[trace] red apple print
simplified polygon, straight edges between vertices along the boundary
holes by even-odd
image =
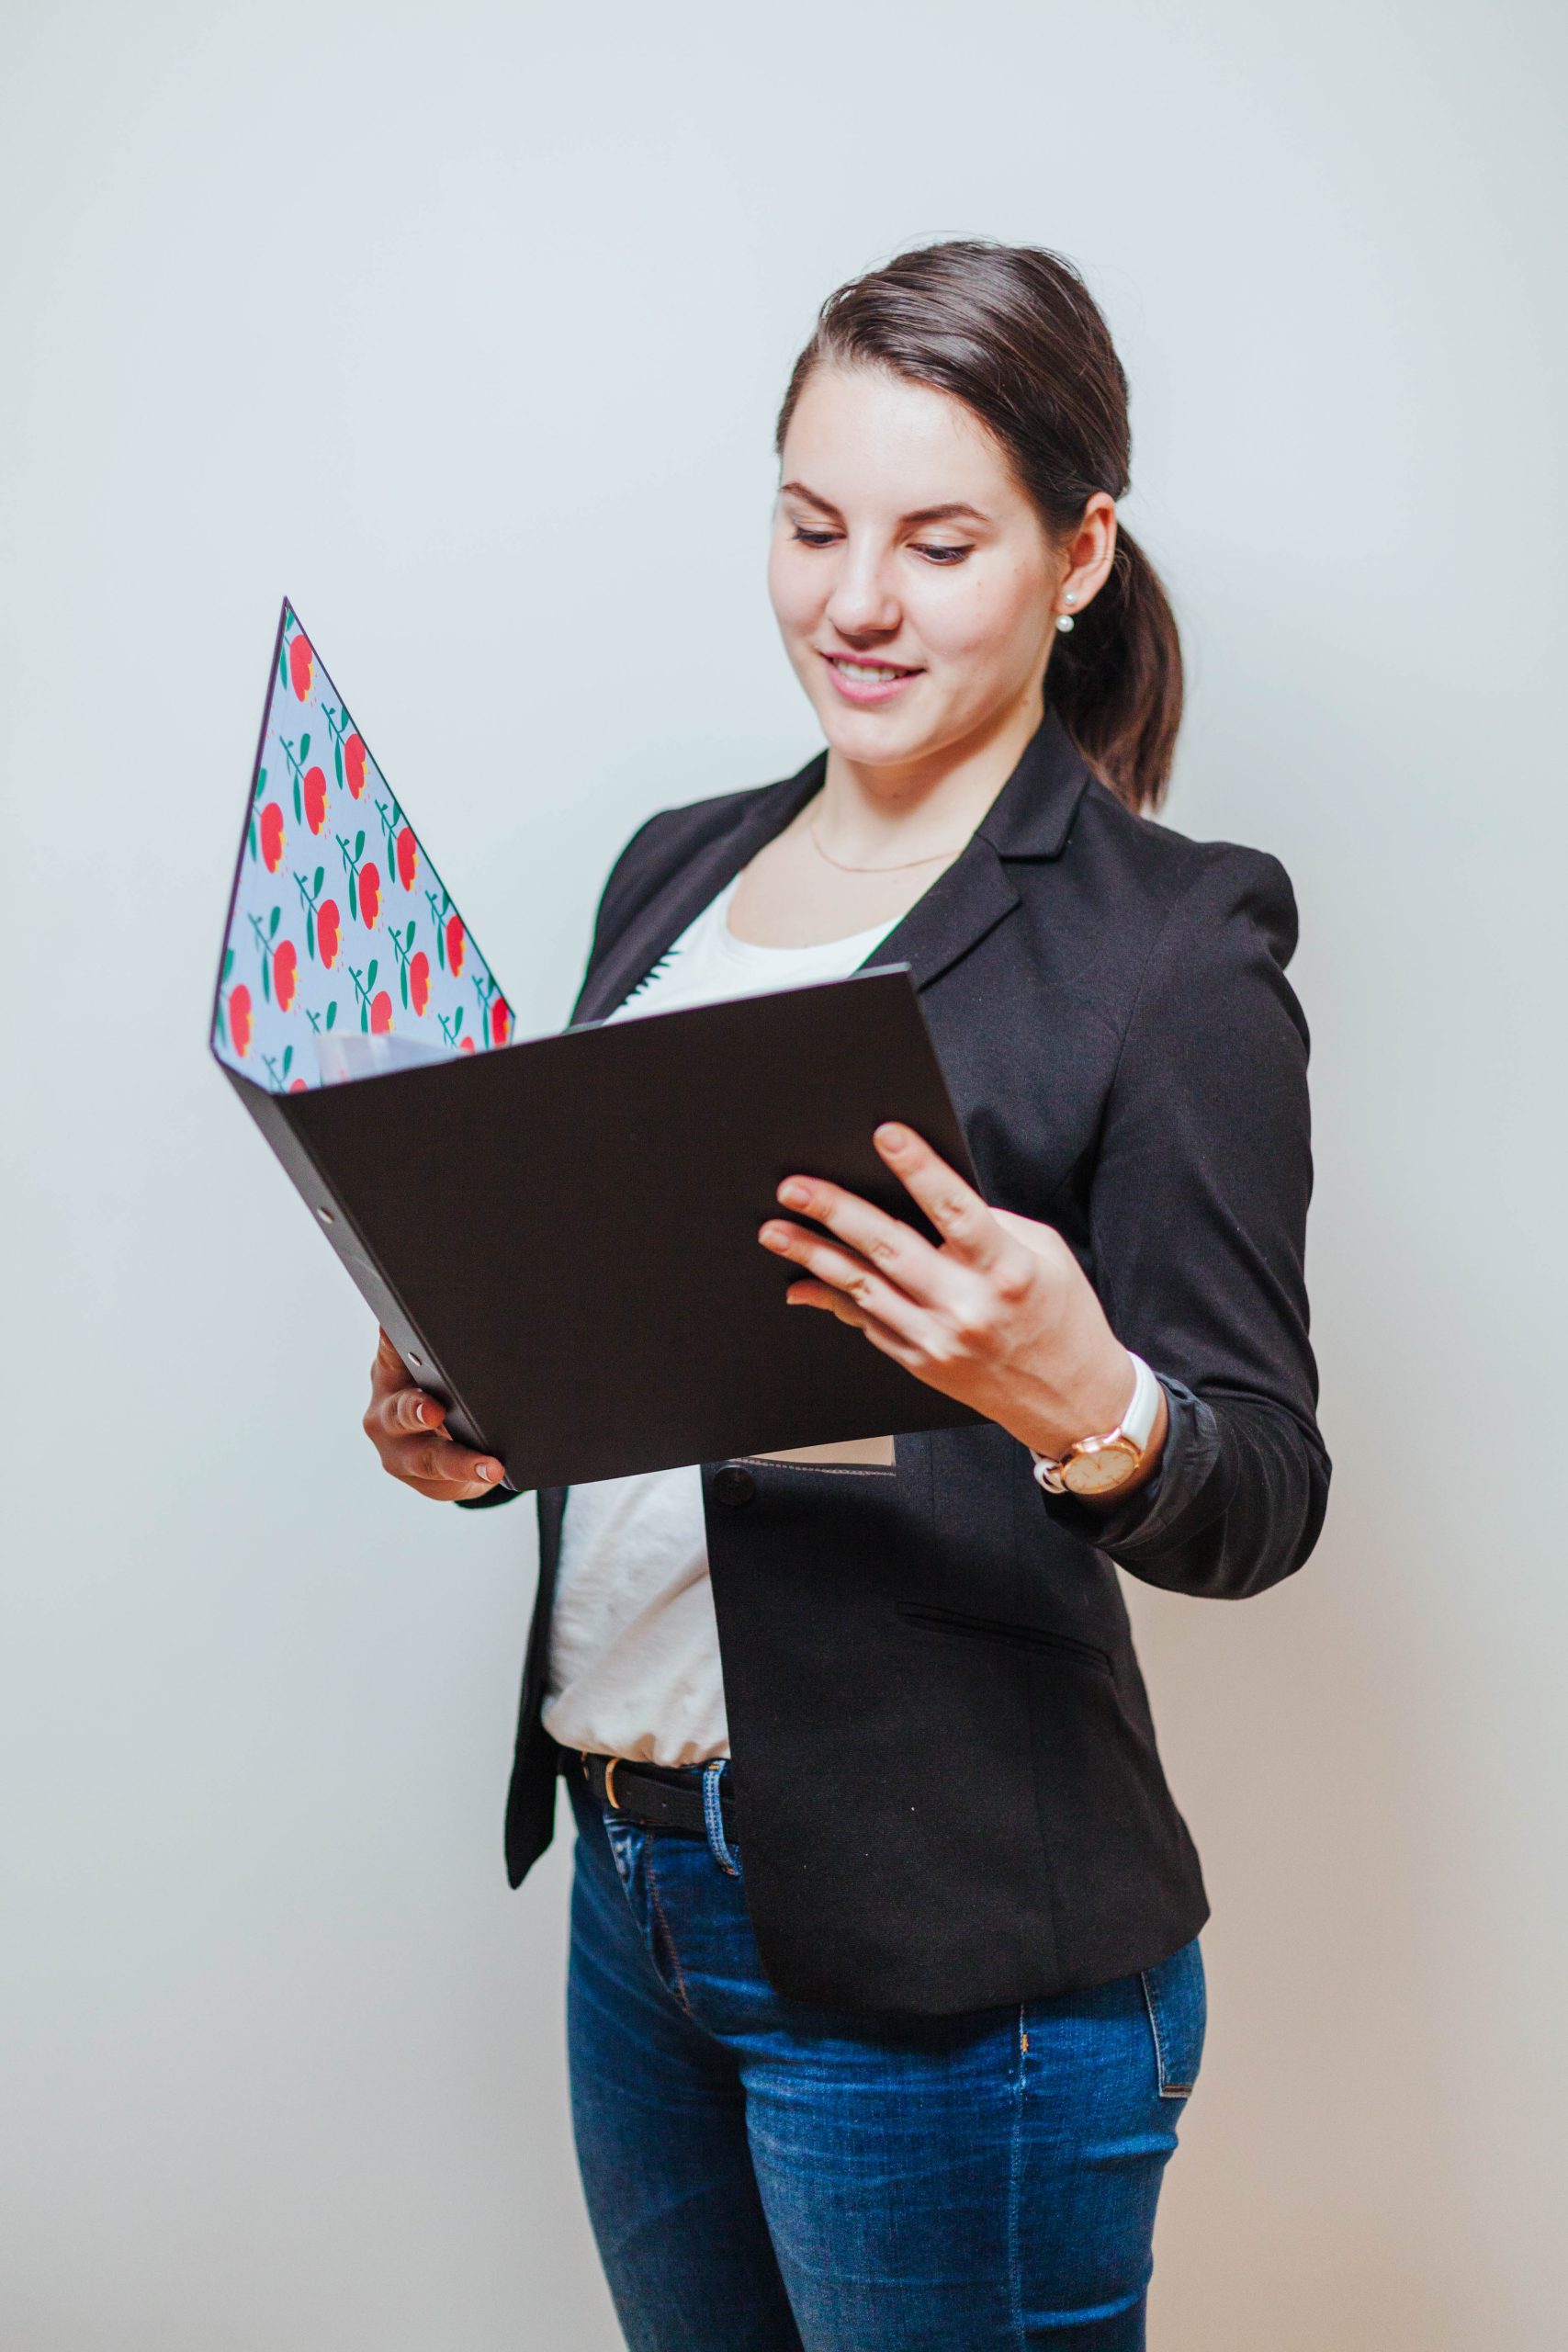
[[[423,1016],[428,1004],[430,987],[430,972],[428,957],[423,951],[417,951],[409,963],[409,985],[411,1002],[416,1015]]]
[[[285,844],[285,833],[282,809],[277,802],[270,802],[262,809],[260,820],[260,837],[263,859],[268,872],[276,872],[281,864]]]
[[[383,989],[377,992],[371,1003],[370,1013],[371,1033],[378,1035],[389,1033],[392,1027],[392,1006],[389,993]]]
[[[458,915],[454,912],[448,918],[446,936],[447,967],[454,977],[461,974],[466,944],[464,927]]]
[[[473,1034],[467,1035],[459,1041],[458,1051],[464,1054],[472,1054],[477,1050],[476,1040]]]
[[[289,1084],[288,1091],[292,1092],[307,1091],[307,1083],[303,1078],[295,1078]]]
[[[273,984],[276,1000],[280,1011],[287,1012],[292,1002],[297,985],[298,974],[297,950],[289,939],[283,939],[275,948],[273,962]]]
[[[313,674],[313,651],[303,633],[297,633],[289,642],[288,650],[290,681],[298,699],[304,703],[310,692]]]
[[[252,1034],[252,1005],[249,989],[242,982],[232,989],[228,1000],[228,1014],[231,1039],[237,1055],[243,1059],[248,1053]]]
[[[321,902],[317,911],[317,945],[321,964],[330,970],[333,966],[339,950],[341,931],[341,914],[335,900],[329,899]]]
[[[367,929],[375,929],[379,905],[380,879],[378,868],[373,862],[367,861],[360,869],[358,876],[358,891],[360,913]]]
[[[324,824],[327,811],[327,783],[323,770],[319,766],[314,766],[306,772],[303,781],[303,794],[305,815],[312,834],[320,834]]]
[[[343,743],[343,757],[345,781],[352,797],[356,800],[363,793],[367,778],[367,750],[363,741],[355,731],[348,735]]]
[[[497,1046],[506,1044],[511,1025],[511,1012],[504,1000],[497,997],[492,1001],[490,1008],[491,1042]]]
[[[418,844],[411,828],[405,825],[399,831],[396,841],[396,863],[399,878],[405,892],[412,891],[417,871]]]

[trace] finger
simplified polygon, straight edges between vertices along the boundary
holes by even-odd
[[[878,1320],[913,1334],[913,1321],[925,1311],[914,1300],[858,1256],[842,1246],[784,1220],[775,1219],[763,1224],[758,1238],[770,1251],[805,1268],[809,1273],[843,1295]]]
[[[409,1483],[443,1493],[471,1484],[493,1487],[501,1483],[504,1466],[493,1456],[470,1451],[441,1432],[398,1440],[381,1448],[382,1460],[389,1473]]]
[[[446,1406],[437,1398],[409,1383],[374,1400],[367,1418],[376,1431],[391,1438],[424,1432],[447,1438],[445,1428]]]
[[[934,1305],[942,1295],[945,1274],[940,1251],[910,1227],[852,1193],[826,1181],[794,1174],[779,1184],[776,1195],[781,1204],[814,1217],[910,1296]]]
[[[873,1137],[878,1152],[936,1227],[944,1243],[976,1268],[987,1267],[1003,1245],[1004,1236],[987,1204],[918,1134],[897,1123],[888,1122],[877,1126]]]
[[[410,1383],[412,1376],[406,1364],[383,1327],[378,1325],[378,1347],[370,1370],[373,1395],[378,1397]]]
[[[824,1310],[851,1327],[863,1329],[870,1318],[843,1294],[827,1283],[812,1280],[804,1280],[790,1284],[785,1294],[786,1304],[802,1305]]]
[[[924,1358],[920,1350],[861,1309],[829,1285],[808,1280],[790,1284],[785,1296],[790,1303],[825,1309],[842,1322],[860,1330],[886,1353],[909,1369],[918,1370]]]

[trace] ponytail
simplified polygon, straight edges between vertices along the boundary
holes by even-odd
[[[1058,638],[1052,648],[1045,681],[1046,697],[1093,772],[1134,810],[1158,808],[1168,783],[1183,705],[1183,665],[1176,620],[1158,575],[1130,533],[1120,530],[1112,568],[1101,590],[1076,619],[1074,631]]]

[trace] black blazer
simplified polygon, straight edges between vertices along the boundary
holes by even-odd
[[[988,1201],[1056,1226],[1078,1255],[1117,1333],[1163,1379],[1171,1419],[1159,1472],[1140,1492],[1102,1513],[1040,1490],[1026,1449],[993,1423],[897,1436],[893,1469],[706,1463],[701,1473],[748,1903],[767,1975],[785,1994],[843,2010],[944,2014],[1044,1996],[1153,1965],[1196,1934],[1209,1914],[1197,1856],[1166,1782],[1113,1562],[1155,1586],[1228,1600],[1266,1589],[1307,1559],[1324,1517],[1330,1466],[1318,1432],[1303,1264],[1310,1173],[1306,1024],[1283,972],[1297,938],[1293,893],[1279,861],[1244,847],[1195,842],[1130,812],[1095,779],[1050,713],[966,847],[870,959],[908,962]],[[627,843],[604,887],[575,1021],[609,1014],[710,899],[822,785],[825,752],[787,780],[657,814]],[[552,1837],[559,1753],[539,1722],[565,1488],[537,1495],[542,1556],[505,1831],[509,1877],[517,1885]]]

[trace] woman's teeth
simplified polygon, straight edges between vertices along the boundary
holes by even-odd
[[[883,665],[873,665],[839,659],[833,664],[846,678],[863,683],[887,683],[914,673],[898,668]]]

